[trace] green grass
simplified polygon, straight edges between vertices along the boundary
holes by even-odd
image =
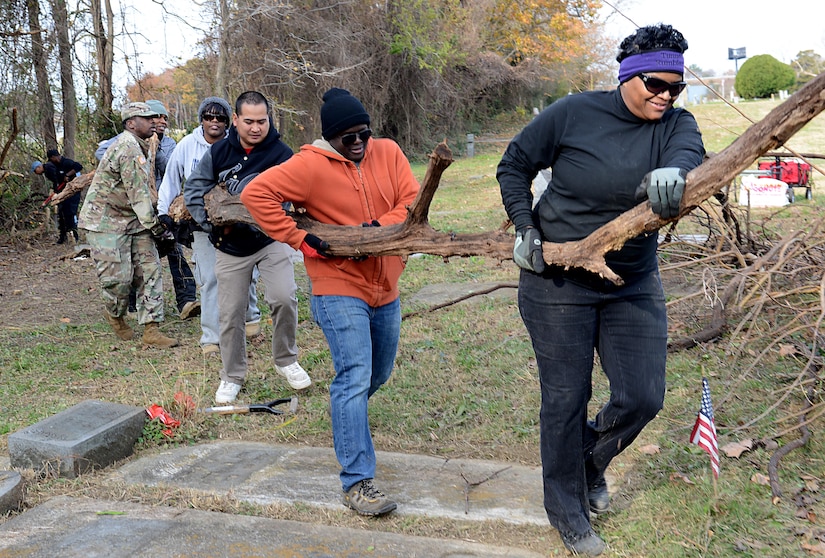
[[[778,471],[785,496],[774,505],[769,487],[750,481],[753,474],[765,474],[772,451],[760,444],[737,459],[725,458],[715,492],[705,453],[687,442],[700,400],[700,376],[709,377],[717,409],[720,444],[744,439],[769,440],[792,423],[776,421],[797,411],[805,400],[800,389],[775,409],[774,404],[804,364],[802,359],[772,351],[755,366],[750,366],[769,341],[764,335],[789,318],[780,305],[734,336],[670,356],[668,364],[668,390],[663,411],[609,469],[619,485],[613,513],[597,519],[595,527],[611,545],[610,556],[649,557],[804,556],[803,544],[815,545],[821,532],[816,519],[825,513],[816,481],[825,478],[822,418],[814,419],[810,444],[785,456]],[[422,453],[455,458],[487,458],[539,466],[538,441],[539,391],[534,356],[512,295],[475,299],[404,319],[396,368],[387,386],[371,401],[370,410],[375,443],[379,450]],[[84,323],[0,329],[0,452],[6,452],[7,435],[86,399],[100,399],[142,406],[159,403],[175,414],[174,394],[180,390],[192,396],[198,406],[209,406],[218,380],[219,361],[203,359],[197,346],[198,324],[169,319],[163,329],[185,343],[174,351],[142,350],[138,342],[118,342],[92,308]],[[301,360],[315,383],[300,395],[300,410],[293,420],[267,415],[185,416],[177,438],[171,442],[150,427],[138,449],[138,457],[168,444],[188,444],[215,439],[235,439],[331,446],[328,389],[333,373],[329,352],[320,330],[310,319],[303,266],[296,266],[299,284],[299,342]],[[472,232],[497,229],[505,218],[494,175],[503,145],[489,148],[472,159],[456,154],[433,200],[430,219],[436,229]],[[427,308],[411,300],[424,286],[441,283],[510,283],[518,280],[515,265],[482,257],[444,259],[427,255],[409,258],[400,286],[403,313]],[[382,524],[388,530],[410,534],[464,538],[564,555],[551,527],[474,526],[458,522],[405,517]],[[704,267],[715,273],[721,287],[737,272],[725,261],[726,268],[705,265],[665,271],[674,337],[701,329],[710,312],[701,298],[678,302],[686,293],[701,290]],[[815,198],[777,210],[757,210],[750,215],[752,229],[775,240],[789,230],[809,227],[821,212],[825,198],[815,189]],[[292,392],[272,370],[268,341],[250,343],[249,376],[242,400],[249,402],[288,396]],[[748,122],[720,102],[692,107],[710,151],[721,150],[746,128]],[[36,499],[64,491],[122,497],[98,478],[86,477],[82,486],[54,481],[31,481]],[[825,128],[821,116],[789,142],[800,152],[820,152],[825,144]],[[594,371],[593,412],[608,398],[607,384],[597,365]],[[673,248],[662,253],[663,263],[682,263],[702,252]],[[737,105],[756,118],[768,112],[776,103],[761,101]],[[277,513],[226,503],[203,507],[235,513]],[[290,508],[277,516],[313,522],[313,511]],[[819,294],[810,293],[781,301],[787,305],[815,304]],[[193,505],[197,496],[175,493],[180,505]],[[703,223],[686,219],[678,229],[702,229]],[[773,285],[775,296],[801,277]],[[799,436],[792,432],[776,440],[781,446]],[[650,456],[639,449],[651,444],[660,447]],[[744,429],[739,428],[765,412],[767,416]],[[744,314],[731,307],[732,319],[741,320]],[[413,171],[422,178],[425,166],[416,164]],[[823,272],[814,261],[811,277]],[[806,344],[806,335],[788,339]],[[802,518],[800,507],[811,514]]]

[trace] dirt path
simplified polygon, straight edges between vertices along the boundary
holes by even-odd
[[[100,306],[96,277],[92,260],[87,256],[74,257],[83,244],[75,246],[73,242],[57,246],[52,235],[30,235],[0,238],[0,321],[5,328],[24,328],[39,325],[61,323],[88,323]]]

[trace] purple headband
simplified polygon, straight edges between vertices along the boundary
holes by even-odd
[[[644,52],[626,57],[620,63],[618,78],[620,83],[623,83],[629,79],[640,73],[647,72],[672,72],[680,74],[684,74],[684,58],[682,53],[668,50],[657,50]]]

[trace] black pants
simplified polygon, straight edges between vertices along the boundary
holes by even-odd
[[[622,287],[584,284],[572,281],[561,272],[555,277],[521,271],[519,288],[519,307],[536,355],[541,389],[540,440],[544,489],[544,504],[549,521],[564,535],[582,535],[590,529],[587,487],[601,476],[613,458],[627,447],[661,408],[664,400],[667,341],[667,320],[664,296],[658,272],[654,272]],[[588,422],[587,406],[590,399],[594,349],[598,354],[610,386],[610,399],[593,420]]]
[[[77,230],[77,213],[81,196],[80,191],[58,204],[57,214],[59,234],[61,240],[66,240],[68,232]]]
[[[191,269],[187,261],[181,245],[176,243],[175,249],[168,254],[167,258],[172,278],[178,312],[182,310],[185,304],[197,300],[196,289],[196,283]],[[136,308],[136,292],[132,290],[129,296],[129,307],[133,312]]]

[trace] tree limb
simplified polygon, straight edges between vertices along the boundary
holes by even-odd
[[[762,154],[781,145],[825,108],[825,72],[814,79],[750,128],[728,147],[689,173],[679,216],[665,221],[653,213],[648,202],[642,203],[601,227],[583,240],[563,243],[543,242],[544,258],[546,263],[567,268],[578,267],[595,273],[617,284],[622,284],[623,280],[607,266],[604,259],[606,253],[620,249],[626,241],[644,232],[652,232],[688,213],[732,181],[734,177]],[[299,227],[328,241],[331,255],[345,257],[369,255],[375,256],[426,253],[445,257],[483,255],[502,260],[512,259],[513,235],[505,233],[506,226],[491,232],[468,234],[435,231],[428,223],[428,211],[442,174],[454,159],[445,142],[441,142],[431,154],[428,168],[419,192],[404,223],[377,228],[347,227],[319,223],[304,213],[293,214]],[[220,188],[216,188],[206,196],[205,203],[212,222],[219,225],[240,222],[255,224],[237,196],[231,196]]]
[[[623,284],[623,280],[605,264],[604,255],[608,252],[620,249],[626,241],[646,231],[651,232],[689,213],[697,206],[720,190],[763,153],[782,145],[795,133],[825,108],[825,72],[812,80],[783,103],[771,111],[765,118],[753,125],[729,146],[688,174],[679,216],[665,221],[652,212],[649,202],[642,203],[599,228],[586,238],[579,241],[563,243],[543,243],[545,263],[567,267],[579,267],[600,275],[618,285]]]
[[[11,111],[11,128],[9,133],[9,137],[3,147],[2,151],[0,151],[0,168],[2,168],[9,150],[19,132],[17,117],[17,109],[15,106]]]

